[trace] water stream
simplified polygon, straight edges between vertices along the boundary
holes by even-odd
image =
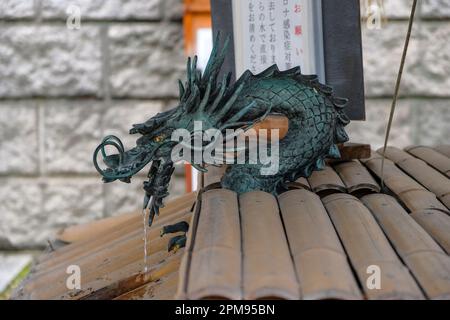
[[[148,230],[147,221],[147,216],[145,208],[142,212],[143,218],[143,232],[144,250],[144,267],[143,271],[145,275],[148,271],[147,254],[148,239],[147,241],[147,228]]]

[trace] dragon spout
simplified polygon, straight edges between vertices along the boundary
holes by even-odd
[[[109,136],[104,139],[94,152],[94,164],[106,183],[116,180],[129,182],[132,176],[151,163],[148,179],[144,184],[145,195],[144,208],[150,211],[150,223],[163,204],[163,199],[167,196],[170,178],[174,170],[172,152],[177,145],[183,144],[190,151],[207,151],[214,144],[208,143],[199,146],[194,143],[194,138],[198,133],[194,123],[202,122],[204,130],[215,128],[223,140],[217,142],[225,144],[235,137],[227,135],[227,129],[238,129],[247,130],[271,113],[284,114],[289,120],[289,129],[286,136],[279,141],[279,170],[269,176],[264,176],[260,173],[261,163],[251,164],[238,164],[229,166],[221,182],[222,186],[240,193],[255,190],[262,190],[276,194],[287,188],[287,182],[295,180],[302,176],[307,178],[313,171],[322,169],[326,157],[340,158],[337,144],[349,140],[344,128],[349,121],[343,110],[348,100],[335,96],[331,87],[321,84],[316,76],[302,74],[299,67],[282,72],[275,65],[256,75],[247,70],[235,83],[231,83],[231,73],[219,80],[219,75],[227,50],[228,40],[219,51],[219,35],[217,35],[208,63],[203,73],[197,69],[197,58],[187,60],[187,80],[183,83],[179,81],[179,103],[176,108],[160,113],[143,123],[134,125],[129,134],[140,134],[135,147],[127,151],[117,137]],[[173,139],[174,132],[184,128],[189,134],[192,140],[180,142]],[[196,163],[191,159],[191,164],[199,170],[206,171],[204,162]],[[107,169],[102,170],[96,161],[100,153]],[[106,154],[105,147],[113,147],[119,152],[110,156]],[[234,153],[238,152],[237,147],[225,150]]]

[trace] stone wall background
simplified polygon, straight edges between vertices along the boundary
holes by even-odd
[[[442,0],[419,0],[414,27],[402,81],[401,97],[397,105],[395,120],[391,131],[390,144],[402,147],[413,144],[424,144],[428,145],[450,143],[450,5],[450,1]],[[395,83],[407,30],[407,24],[413,0],[384,0],[385,10],[389,22],[380,30],[370,30],[363,25],[362,31],[363,45],[366,101],[366,122],[351,122],[348,131],[352,140],[370,142],[376,149],[384,143],[385,130],[389,115]]]
[[[122,183],[102,184],[91,163],[92,151],[104,135],[113,134],[123,137],[126,146],[132,146],[135,138],[127,136],[130,126],[176,103],[177,93],[176,79],[183,77],[184,67],[181,0],[1,0],[0,8],[0,249],[25,249],[42,247],[55,232],[65,226],[138,209],[142,201],[142,175],[133,181],[131,186]],[[390,142],[396,145],[450,143],[450,2],[443,0],[422,0],[404,76],[402,91]],[[368,142],[378,148],[382,142],[405,34],[411,0],[384,0],[389,20],[382,30],[363,29],[363,35],[367,104],[367,121],[351,123],[349,132],[353,141]],[[81,7],[81,30],[70,30],[66,27],[67,7],[72,4]],[[178,169],[178,176],[172,184],[172,195],[182,194],[184,186]]]

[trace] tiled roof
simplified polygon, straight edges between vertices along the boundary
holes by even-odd
[[[381,173],[381,156],[374,152],[370,160],[333,163],[324,170],[291,184],[292,189],[277,197],[260,191],[240,195],[221,188],[219,182],[225,168],[211,167],[208,173],[202,176],[202,188],[196,202],[193,194],[187,195],[169,204],[149,232],[149,274],[142,276],[142,217],[136,214],[95,223],[88,227],[70,229],[59,237],[73,243],[46,255],[35,265],[33,273],[16,294],[16,298],[98,298],[143,299],[173,298],[194,299],[210,298],[249,299],[277,298],[286,299],[405,299],[413,298],[450,299],[450,147],[441,146],[434,149],[426,147],[412,147],[404,150],[388,147],[384,169],[385,187],[382,191],[379,184]],[[191,221],[186,248],[174,254],[166,252],[167,238],[158,238],[161,226],[181,221]],[[86,270],[81,290],[74,292],[65,287],[66,269],[69,264],[79,264],[82,270]],[[381,290],[370,290],[366,284],[375,267],[381,271]]]
[[[203,177],[204,191],[199,198],[193,220],[192,233],[183,258],[177,297],[185,299],[217,298],[238,299],[280,298],[285,299],[406,299],[415,298],[450,299],[450,224],[449,209],[450,183],[449,174],[450,158],[439,151],[423,147],[407,148],[408,152],[393,148],[387,150],[385,166],[385,193],[380,193],[381,156],[377,153],[363,162],[355,161],[334,164],[306,179],[302,179],[293,184],[291,190],[277,197],[260,191],[240,195],[228,190],[220,189],[218,182],[225,168],[213,168]],[[370,290],[366,283],[372,272],[372,266],[380,267],[381,275],[381,290]]]
[[[190,220],[192,208],[196,198],[196,193],[191,193],[173,201],[161,210],[161,215],[148,231],[148,273],[143,275],[143,221],[141,213],[134,213],[122,216],[101,220],[82,227],[71,228],[58,237],[72,243],[43,255],[34,266],[30,275],[14,294],[13,298],[18,299],[108,299],[112,298],[121,299],[133,298],[148,299],[171,299],[175,294],[178,281],[178,270],[183,250],[179,250],[176,254],[167,252],[167,237],[160,238],[160,231],[162,226]],[[80,267],[81,275],[81,290],[69,290],[66,285],[66,281],[69,275],[66,268],[71,265],[76,265]]]

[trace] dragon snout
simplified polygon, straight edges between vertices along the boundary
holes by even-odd
[[[110,135],[110,136],[105,137],[96,149],[93,155],[93,160],[95,168],[102,175],[104,182],[111,182],[118,179],[124,182],[129,182],[131,177],[132,176],[143,168],[151,161],[151,153],[144,149],[140,148],[135,148],[125,152],[122,142],[118,137]],[[109,155],[107,155],[106,150],[107,145],[116,149],[118,153]],[[101,154],[103,162],[106,166],[106,170],[99,167],[98,160],[98,154]]]
[[[95,150],[93,155],[93,159],[94,165],[97,171],[102,175],[104,180],[108,182],[117,179],[117,175],[122,175],[126,173],[122,166],[125,152],[123,145],[121,141],[117,136],[110,135],[105,137]],[[119,152],[117,154],[107,155],[106,152],[106,146],[111,146]],[[105,169],[100,168],[98,161],[98,154],[101,153],[103,162],[108,167]]]

